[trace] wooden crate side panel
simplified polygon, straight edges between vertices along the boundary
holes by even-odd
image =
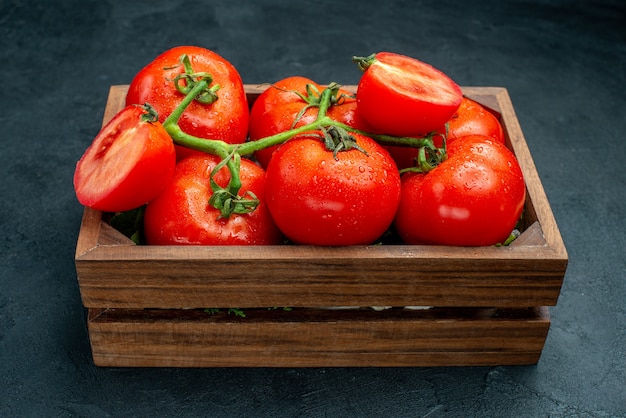
[[[377,256],[373,255],[381,248],[376,246],[368,258],[359,257],[358,253],[344,252],[342,258],[325,257],[325,252],[312,248],[307,257],[294,256],[286,247],[282,258],[260,250],[246,253],[248,259],[235,251],[218,251],[209,259],[155,259],[118,261],[114,263],[101,260],[77,261],[78,276],[84,303],[86,307],[170,308],[300,306],[369,306],[373,305],[484,306],[512,307],[553,305],[556,301],[562,280],[561,272],[551,262],[533,259],[445,258],[392,257],[384,251]],[[128,247],[129,252],[139,247]]]
[[[549,327],[549,319],[546,308],[520,311],[503,317],[491,309],[437,311],[433,312],[349,312],[317,311],[265,313],[251,312],[256,318],[232,319],[223,314],[218,318],[199,312],[196,317],[169,312],[149,313],[126,311],[92,314],[89,325],[94,362],[100,366],[174,367],[245,367],[430,366],[532,364],[538,361]]]
[[[102,213],[86,207],[83,212],[75,253],[75,257],[76,263],[85,254],[91,251],[98,246],[98,242],[100,238],[100,231],[102,223]],[[122,235],[119,231],[117,235]]]
[[[503,89],[497,96],[502,116],[506,123],[504,126],[510,145],[520,163],[526,183],[529,197],[533,204],[533,214],[539,222],[541,226],[548,246],[560,254],[565,265],[567,264],[568,256],[558,227],[550,206],[531,154],[522,132],[521,127],[517,118],[510,98],[506,89]]]
[[[108,99],[103,116],[103,120],[102,124],[103,126],[111,120],[115,114],[121,110],[125,107],[126,96],[129,86],[127,85],[114,85],[110,87]]]

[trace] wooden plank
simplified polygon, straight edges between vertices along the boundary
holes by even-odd
[[[102,126],[109,122],[119,111],[125,107],[125,100],[127,91],[129,86],[125,85],[120,86],[111,86],[109,90],[109,98],[106,105],[103,117],[103,121]]]
[[[90,310],[88,323],[94,361],[99,366],[132,367],[366,367],[492,365],[534,364],[539,360],[549,326],[548,308],[512,309],[433,309],[416,311],[392,310],[377,312],[370,310],[336,310],[304,309],[287,312],[260,310],[245,311],[246,319],[222,313],[210,315],[202,311],[140,310]]]
[[[397,306],[416,305],[439,306],[493,306],[506,307],[551,305],[556,303],[562,279],[560,270],[553,271],[549,260],[536,260],[532,256],[522,259],[523,251],[501,250],[513,258],[447,257],[443,248],[438,254],[425,257],[416,246],[389,247],[368,247],[367,257],[362,252],[363,248],[344,249],[338,253],[329,248],[283,247],[278,249],[259,247],[253,249],[235,248],[197,248],[182,259],[179,252],[168,253],[168,248],[161,248],[157,258],[123,259],[118,247],[111,258],[104,256],[109,247],[99,247],[99,259],[79,264],[79,281],[84,303],[86,307],[164,308],[197,308],[215,306],[259,307],[274,306]],[[125,247],[130,256],[137,257],[141,247]]]

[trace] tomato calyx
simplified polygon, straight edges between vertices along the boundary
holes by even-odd
[[[337,126],[332,126],[328,127],[324,127],[321,129],[323,141],[326,149],[332,152],[334,160],[338,160],[337,153],[348,151],[355,149],[368,156],[368,154],[357,142],[356,138],[345,129]]]
[[[143,105],[137,105],[137,107],[139,107],[143,109],[145,113],[144,113],[140,116],[140,120],[143,122],[150,123],[154,123],[158,121],[159,120],[159,116],[157,112],[150,104],[146,103]]]
[[[176,76],[174,80],[175,88],[181,93],[185,95],[189,94],[192,91],[199,81],[206,80],[207,86],[195,94],[194,99],[200,103],[205,104],[211,104],[218,100],[217,92],[220,88],[219,84],[212,86],[210,86],[213,80],[212,76],[208,73],[204,72],[194,72],[188,55],[184,54],[180,56],[180,62],[182,63],[185,72]]]
[[[366,57],[360,56],[353,56],[352,58],[352,62],[357,65],[358,69],[364,72],[375,62],[376,58],[376,53],[374,53]]]
[[[352,96],[348,96],[344,93],[339,94],[342,86],[335,82],[331,82],[322,92],[319,96],[318,108],[318,113],[317,120],[321,119],[325,117],[328,110],[331,106],[340,105],[342,104],[346,97],[354,97]],[[313,85],[312,87],[317,90]]]
[[[447,159],[446,140],[446,135],[437,134],[436,133],[424,141],[424,145],[418,148],[418,153],[415,159],[415,165],[412,167],[408,167],[400,170],[401,175],[408,172],[422,173],[426,173],[432,170]],[[442,146],[438,148],[434,144],[432,138],[437,135],[442,136]]]
[[[342,104],[346,97],[350,97],[343,93],[339,94],[342,86],[335,82],[330,82],[321,93],[316,85],[309,83],[305,86],[306,94],[296,90],[288,90],[272,85],[271,87],[279,90],[295,94],[306,104],[296,115],[290,129],[294,129],[296,125],[300,122],[305,114],[309,109],[317,107],[319,109],[317,119],[320,119],[325,116],[329,107]]]
[[[219,187],[213,182],[211,182],[213,193],[209,200],[209,204],[220,211],[220,215],[218,219],[227,219],[234,214],[244,214],[252,212],[257,208],[260,202],[254,193],[250,191],[246,192],[246,196],[241,196],[235,195],[226,189]],[[216,189],[212,187],[217,186]]]
[[[306,112],[309,108],[317,107],[319,108],[322,101],[322,95],[317,88],[317,87],[312,84],[306,84],[306,94],[293,90],[290,91],[295,94],[308,104],[302,108],[295,117],[291,126],[292,130],[302,118]]]
[[[220,211],[220,218],[228,218],[233,214],[242,214],[249,213],[255,210],[260,202],[256,195],[252,191],[247,191],[243,196],[239,196],[238,193],[241,187],[241,181],[239,176],[241,161],[239,154],[233,152],[222,160],[212,171],[210,175],[210,185],[213,192],[209,200],[209,204]],[[228,165],[231,172],[231,177],[227,187],[221,187],[215,182],[214,177],[223,167]]]

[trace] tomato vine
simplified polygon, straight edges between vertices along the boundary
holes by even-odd
[[[334,120],[327,116],[327,109],[342,100],[338,93],[340,86],[336,83],[331,83],[320,92],[313,86],[308,87],[309,96],[307,108],[313,106],[318,107],[318,114],[315,120],[308,124],[269,136],[240,144],[230,144],[221,140],[201,138],[185,133],[180,127],[178,122],[187,107],[195,100],[209,105],[219,99],[219,85],[211,85],[213,80],[211,75],[203,72],[194,73],[187,56],[183,55],[181,59],[186,72],[174,80],[177,90],[186,95],[182,101],[164,121],[163,126],[176,145],[215,155],[222,159],[222,164],[215,168],[212,175],[224,166],[228,168],[230,175],[230,181],[226,187],[220,187],[215,182],[211,183],[214,194],[210,204],[221,212],[223,218],[233,214],[250,212],[255,209],[259,202],[254,195],[238,196],[241,184],[239,172],[241,156],[248,155],[271,146],[279,145],[298,135],[319,135],[328,150],[333,152],[335,156],[338,152],[361,148],[351,134],[360,134],[371,138],[383,145],[411,147],[419,149],[416,166],[411,171],[427,172],[446,159],[445,136],[442,147],[438,148],[434,145],[433,138],[440,133],[435,133],[422,137],[399,137],[363,131]]]

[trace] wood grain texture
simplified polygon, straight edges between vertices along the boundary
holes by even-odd
[[[246,318],[237,318],[224,312],[211,315],[201,311],[174,312],[166,310],[89,310],[89,329],[95,364],[100,366],[135,367],[364,367],[500,365],[533,364],[539,360],[549,326],[548,308],[508,310],[488,309],[457,309],[449,308],[418,311],[392,310],[377,312],[370,309],[336,311],[314,309],[288,311],[246,310]]]

